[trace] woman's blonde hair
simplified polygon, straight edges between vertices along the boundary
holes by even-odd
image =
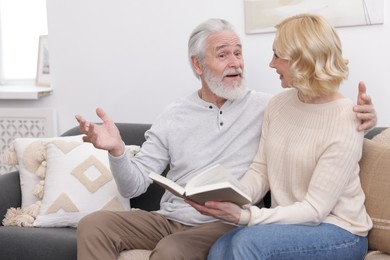
[[[313,97],[323,95],[329,94],[337,90],[342,81],[348,77],[348,61],[342,57],[342,49],[340,40],[334,28],[321,16],[309,14],[301,14],[286,19],[276,26],[277,30],[274,43],[275,52],[278,57],[289,61],[292,81],[291,86],[300,89],[305,94]]]

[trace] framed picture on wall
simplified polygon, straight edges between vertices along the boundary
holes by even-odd
[[[38,60],[37,65],[36,85],[41,86],[49,86],[50,84],[50,67],[49,58],[48,35],[41,35],[39,38]]]
[[[273,32],[277,29],[273,27],[287,17],[303,13],[312,13],[322,15],[332,24],[336,27],[356,26],[363,25],[383,24],[384,18],[384,0],[364,0],[360,1],[354,0],[318,0],[314,1],[310,0],[290,1],[260,0],[244,0],[245,26],[245,30],[247,34],[264,33]]]

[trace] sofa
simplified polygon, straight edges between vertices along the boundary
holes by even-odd
[[[5,260],[21,260],[25,259],[34,260],[66,260],[77,259],[76,228],[60,227],[48,227],[42,228],[26,227],[4,226],[0,223],[0,259]],[[10,207],[21,207],[21,193],[19,173],[17,170],[0,176],[0,216],[4,216]],[[151,211],[159,208],[159,199],[162,195],[164,191],[159,185],[152,184],[145,193],[138,197],[130,199],[131,207]],[[150,124],[116,123],[126,145],[141,145],[145,140],[144,135],[145,131],[150,128]],[[136,259],[149,259],[150,250],[130,250],[122,253],[119,260]],[[371,260],[380,259],[390,259],[390,255],[382,253],[376,250],[371,250],[365,259]],[[386,128],[378,126],[365,135],[367,139],[371,139]],[[80,134],[78,127],[74,127],[60,136],[72,136]],[[390,200],[388,197],[383,200]],[[166,174],[167,168],[163,174]]]

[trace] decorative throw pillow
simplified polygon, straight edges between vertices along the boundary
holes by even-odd
[[[98,210],[130,210],[130,200],[121,196],[118,191],[115,182],[109,169],[109,164],[107,151],[94,148],[92,144],[80,142],[62,142],[57,140],[46,144],[47,160],[47,169],[44,187],[44,193],[40,209],[39,214],[34,222],[34,226],[41,227],[48,227],[77,226],[79,220],[85,215]]]
[[[364,141],[362,158],[360,162],[360,175],[362,186],[366,196],[365,206],[373,222],[373,227],[368,234],[369,248],[371,250],[378,250],[386,253],[390,253],[390,173],[390,147],[389,143],[384,144],[371,140],[365,139]]]
[[[59,139],[69,141],[75,140],[80,141],[82,140],[82,135],[77,136],[44,138],[17,138],[8,149],[4,152],[4,163],[12,165],[17,165],[19,169],[19,173],[22,199],[21,203],[21,207],[15,208],[9,208],[6,213],[1,223],[5,226],[15,226],[32,227],[36,217],[38,214],[43,194],[43,185],[46,172],[46,151],[45,144],[50,141]]]
[[[45,144],[50,141],[54,140],[75,141],[82,141],[82,135],[78,135],[76,136],[45,138],[19,138],[15,139],[10,148],[5,153],[4,163],[14,165],[18,165],[20,178],[21,192],[22,197],[21,204],[21,208],[28,208],[42,198],[34,195],[34,190],[41,180],[43,180],[46,172],[46,151]]]

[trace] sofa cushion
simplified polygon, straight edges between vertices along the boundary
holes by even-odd
[[[115,182],[109,169],[108,155],[106,151],[97,149],[90,143],[76,142],[65,142],[59,140],[50,142],[46,146],[47,160],[47,169],[44,187],[44,193],[39,213],[34,223],[34,226],[43,227],[52,227],[77,226],[78,221],[85,215],[97,210],[130,210],[130,205],[129,200],[121,196],[118,191]]]
[[[365,206],[373,222],[373,227],[368,234],[369,248],[371,250],[379,250],[386,253],[390,253],[390,176],[389,172],[390,166],[390,145],[379,143],[374,140],[365,139],[364,141],[362,158],[360,162],[360,175],[362,186],[366,196]]]
[[[0,231],[0,259],[9,260],[21,260],[26,259],[33,260],[31,259],[40,260],[64,260],[77,259],[77,250],[76,229],[72,228],[38,228],[12,227],[1,226]]]

